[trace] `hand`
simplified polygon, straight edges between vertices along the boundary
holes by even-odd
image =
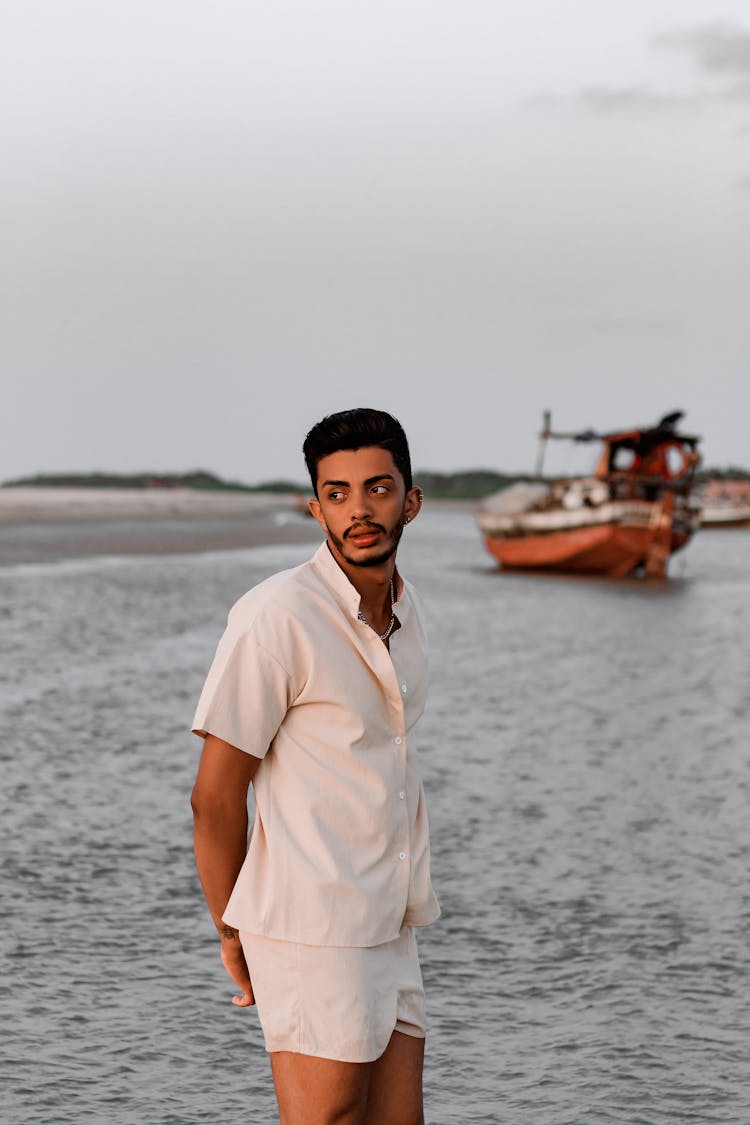
[[[232,997],[232,1004],[241,1007],[253,1006],[255,1002],[252,986],[247,965],[238,932],[228,927],[222,927],[221,934],[221,960],[227,972],[235,983],[242,991],[241,995]]]

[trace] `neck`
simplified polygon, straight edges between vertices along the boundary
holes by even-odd
[[[371,567],[359,567],[352,564],[341,555],[329,538],[328,547],[335,560],[359,594],[361,599],[360,608],[375,627],[381,620],[383,624],[379,632],[384,628],[390,617],[390,590],[396,574],[396,552],[382,564]]]

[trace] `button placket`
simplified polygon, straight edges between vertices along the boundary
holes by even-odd
[[[397,671],[393,662],[393,654],[391,654],[391,666],[393,673],[392,686],[386,692],[392,708],[395,731],[392,727],[392,742],[394,753],[399,761],[398,774],[396,781],[400,813],[397,814],[401,827],[396,838],[400,837],[400,848],[396,853],[398,865],[403,864],[404,877],[406,880],[409,869],[410,837],[408,818],[409,814],[406,799],[406,761],[407,755],[406,740],[406,696],[408,692],[408,683]]]

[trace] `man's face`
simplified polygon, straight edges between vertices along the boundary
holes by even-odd
[[[354,450],[342,450],[321,459],[317,470],[318,498],[310,502],[311,511],[326,532],[339,561],[354,567],[372,567],[382,565],[395,553],[406,520],[414,517],[421,506],[418,489],[406,490],[403,478],[388,450],[369,446]]]

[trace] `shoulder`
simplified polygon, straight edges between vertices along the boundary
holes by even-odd
[[[305,603],[313,591],[316,581],[312,560],[309,560],[299,566],[273,574],[243,594],[229,611],[228,624],[239,631],[252,628],[258,620],[276,616],[282,617],[298,608],[301,603]]]
[[[238,600],[229,612],[227,633],[235,637],[250,636],[258,644],[280,658],[288,658],[290,645],[296,648],[301,637],[315,628],[321,601],[327,600],[327,591],[311,559],[299,566],[274,574],[251,589]]]

